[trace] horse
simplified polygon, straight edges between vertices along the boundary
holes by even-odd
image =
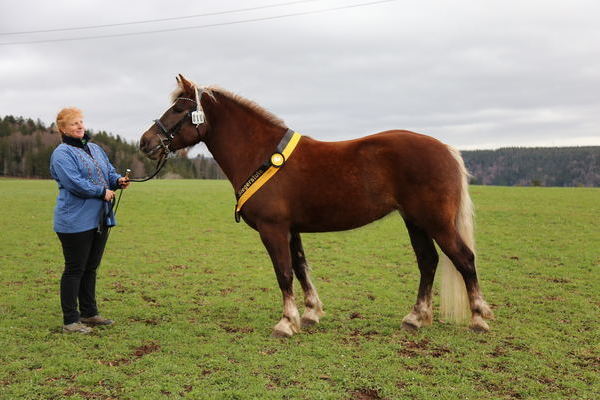
[[[414,331],[433,322],[432,287],[438,262],[442,271],[440,308],[442,319],[460,324],[468,322],[471,329],[482,333],[490,329],[485,320],[493,318],[493,312],[482,296],[475,265],[473,222],[473,207],[468,188],[468,173],[459,151],[431,137],[405,130],[391,130],[352,140],[325,142],[294,133],[276,116],[254,102],[216,86],[200,87],[180,74],[171,97],[172,104],[140,138],[140,149],[149,159],[161,160],[172,152],[203,141],[237,193],[236,216],[257,231],[270,257],[283,298],[283,315],[271,332],[277,337],[291,337],[304,327],[319,323],[324,314],[323,306],[309,272],[309,268],[301,240],[301,233],[328,232],[355,229],[398,210],[405,223],[421,274],[416,301],[411,311],[402,319],[402,328]],[[304,293],[305,313],[300,317],[293,293],[293,275],[299,280]],[[261,172],[276,171],[240,205],[243,189],[252,188],[260,177]],[[293,152],[281,152],[282,141],[292,132],[295,139]],[[443,254],[438,255],[434,242]]]

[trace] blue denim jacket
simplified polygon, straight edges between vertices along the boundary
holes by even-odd
[[[50,171],[53,178],[57,181],[59,189],[56,206],[54,212],[54,231],[62,233],[75,233],[97,228],[104,217],[106,226],[115,226],[116,222],[109,203],[104,201],[103,197],[106,189],[115,190],[119,187],[117,181],[121,176],[115,170],[102,148],[94,143],[88,143],[91,156],[82,148],[77,147],[62,143],[53,151],[50,162]]]

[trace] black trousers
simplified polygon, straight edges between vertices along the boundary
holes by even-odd
[[[97,270],[100,264],[108,235],[107,228],[102,233],[98,233],[96,228],[88,231],[76,233],[57,233],[62,245],[65,262],[65,268],[61,278],[60,291],[61,306],[63,311],[64,325],[79,321],[80,317],[87,318],[98,314],[95,294]]]

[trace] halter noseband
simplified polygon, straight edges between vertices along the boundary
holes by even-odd
[[[205,122],[204,113],[201,106],[200,100],[203,90],[201,89],[195,88],[195,100],[190,98],[183,97],[179,97],[174,101],[183,100],[191,101],[196,104],[196,110],[187,112],[173,127],[169,129],[158,119],[154,119],[154,124],[158,127],[160,131],[157,135],[158,135],[161,142],[146,154],[149,156],[162,149],[164,152],[164,157],[168,157],[172,152],[169,148],[173,141],[176,133],[178,133],[186,117],[190,117],[197,130],[199,126]]]

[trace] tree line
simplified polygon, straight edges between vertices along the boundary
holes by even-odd
[[[488,150],[466,151],[461,152],[468,170],[473,176],[470,183],[486,185],[511,186],[545,186],[596,187],[600,186],[600,146],[588,146],[586,147],[559,147],[537,148],[503,148],[496,150]]]
[[[496,150],[461,151],[466,165],[472,176],[471,183],[486,185],[513,186],[581,186],[596,187],[600,186],[600,146],[584,147],[522,148],[504,148]],[[51,153],[61,140],[52,123],[48,128],[42,121],[10,116],[0,117],[0,176],[8,176],[30,178],[50,178],[49,161]],[[102,146],[118,171],[122,174],[128,168],[132,169],[134,176],[145,176],[153,171],[155,164],[140,153],[137,143],[129,143],[118,135],[113,135],[104,131],[90,132],[94,142]],[[158,177],[162,178],[209,179],[223,179],[226,178],[213,158],[200,155],[190,159],[186,150],[182,150],[177,153],[177,158],[170,160]]]
[[[51,178],[49,167],[50,156],[57,145],[61,143],[61,134],[56,131],[54,123],[47,127],[42,121],[8,115],[0,119],[0,176],[47,179]],[[104,131],[95,132],[87,131],[93,142],[103,147],[118,172],[124,174],[127,168],[132,169],[132,176],[140,177],[148,175],[154,171],[156,161],[149,160],[139,150],[138,144],[128,142],[118,135],[113,135]],[[186,150],[177,151],[176,158],[169,160],[158,176],[159,178],[210,179],[225,179],[224,175],[214,159],[200,155],[194,158],[189,158]]]

